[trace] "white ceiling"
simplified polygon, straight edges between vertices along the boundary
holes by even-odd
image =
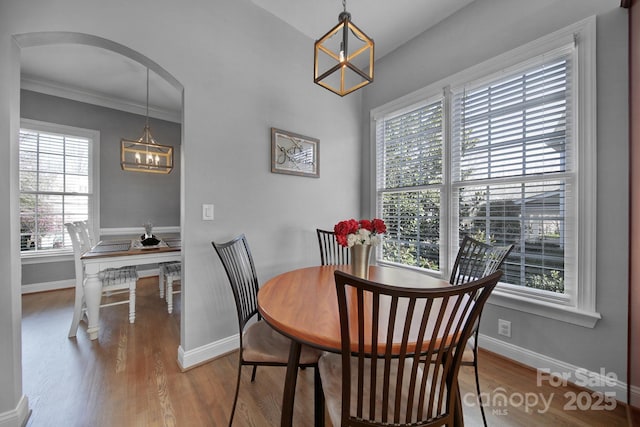
[[[346,0],[346,10],[351,13],[351,21],[375,42],[375,56],[377,60],[473,1],[472,0]],[[343,11],[342,0],[253,0],[251,1],[289,24],[314,40],[318,39],[338,23],[338,15]]]
[[[82,45],[66,44],[24,48],[21,57],[22,88],[141,114],[145,114],[146,94],[146,69],[140,64],[119,54],[104,49]],[[375,41],[375,58],[379,59],[474,0],[398,0],[378,2],[373,6],[371,0],[348,0],[346,5],[354,23]],[[324,1],[312,0],[252,0],[253,3],[286,22],[313,40],[320,38],[338,22],[338,15],[343,10],[341,0]],[[174,87],[154,73],[150,73],[149,112],[151,116],[180,122],[181,95]]]

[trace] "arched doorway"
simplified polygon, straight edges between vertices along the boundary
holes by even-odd
[[[174,77],[158,64],[147,57],[127,47],[103,38],[87,34],[64,32],[41,32],[21,34],[13,36],[19,48],[19,52],[22,56],[31,49],[53,48],[59,46],[81,46],[85,49],[92,49],[103,52],[109,52],[110,58],[117,57],[126,58],[126,64],[132,64],[141,71],[150,70],[154,76],[158,76],[163,81],[165,86],[176,92],[180,101],[179,113],[174,121],[181,122],[182,113],[182,86]],[[179,193],[176,195],[178,208],[176,227],[181,232],[180,208],[180,198]],[[181,170],[177,172],[178,192],[180,192]],[[182,135],[178,134],[180,157],[182,150]],[[144,80],[137,78],[135,83],[144,87]],[[75,66],[82,70],[82,65],[79,61]],[[132,137],[136,135],[120,135],[124,137]],[[142,131],[142,122],[138,131]]]

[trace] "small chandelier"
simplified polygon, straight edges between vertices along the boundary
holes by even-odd
[[[121,139],[121,166],[123,170],[130,171],[167,174],[171,172],[173,168],[173,147],[157,144],[151,134],[149,123],[149,69],[147,69],[146,119],[143,134],[138,140]]]
[[[374,41],[358,28],[351,20],[351,14],[346,11],[346,0],[343,0],[343,11],[338,16],[339,24],[314,43],[314,82],[341,96],[344,96],[372,82],[374,69]]]

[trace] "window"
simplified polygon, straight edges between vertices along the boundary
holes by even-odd
[[[439,271],[441,198],[443,190],[443,99],[434,99],[399,112],[395,112],[377,121],[377,159],[378,215],[385,220],[387,231],[381,255],[384,261]]]
[[[66,222],[88,220],[93,224],[97,222],[93,216],[97,197],[94,191],[94,174],[98,171],[94,164],[94,157],[99,139],[99,132],[34,121],[22,120],[19,139],[20,207],[20,224],[21,252],[23,256],[51,254],[67,251],[71,248],[71,242],[64,226]]]
[[[565,261],[574,258],[565,242],[574,239],[574,229],[568,229],[567,219],[573,217],[575,201],[571,197],[576,171],[573,159],[573,139],[571,133],[572,89],[571,48],[545,55],[536,64],[527,64],[526,69],[506,75],[497,76],[489,82],[473,86],[465,86],[454,90],[453,113],[454,128],[452,146],[452,191],[459,233],[501,245],[515,243],[515,247],[504,266],[503,282],[565,295]]]
[[[385,219],[389,234],[377,254],[379,262],[424,269],[448,278],[460,240],[467,234],[480,240],[498,244],[516,244],[503,267],[505,274],[492,299],[503,305],[592,327],[600,316],[595,311],[595,156],[594,21],[590,19],[437,83],[373,111],[376,153],[376,214]]]

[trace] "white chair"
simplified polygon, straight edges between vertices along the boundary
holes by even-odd
[[[159,283],[160,297],[166,299],[168,312],[170,315],[173,311],[173,294],[180,293],[180,290],[174,290],[174,284],[177,280],[181,282],[181,262],[177,261],[178,262],[165,262],[159,264]]]
[[[77,221],[73,223],[79,236],[85,247],[90,249],[97,243],[94,235],[88,224],[88,221]]]
[[[128,299],[104,303],[99,306],[104,307],[128,303],[129,305],[129,319],[130,323],[135,323],[135,306],[137,274],[136,268],[132,266],[114,269],[108,269],[102,272],[99,277],[102,282],[102,294],[110,296],[123,293],[128,293]],[[80,320],[86,315],[86,306],[83,283],[84,277],[83,266],[81,258],[82,254],[91,249],[88,237],[85,239],[82,230],[82,223],[77,226],[73,223],[64,223],[70,236],[74,252],[75,270],[76,279],[74,312],[71,326],[68,337],[75,337]]]

